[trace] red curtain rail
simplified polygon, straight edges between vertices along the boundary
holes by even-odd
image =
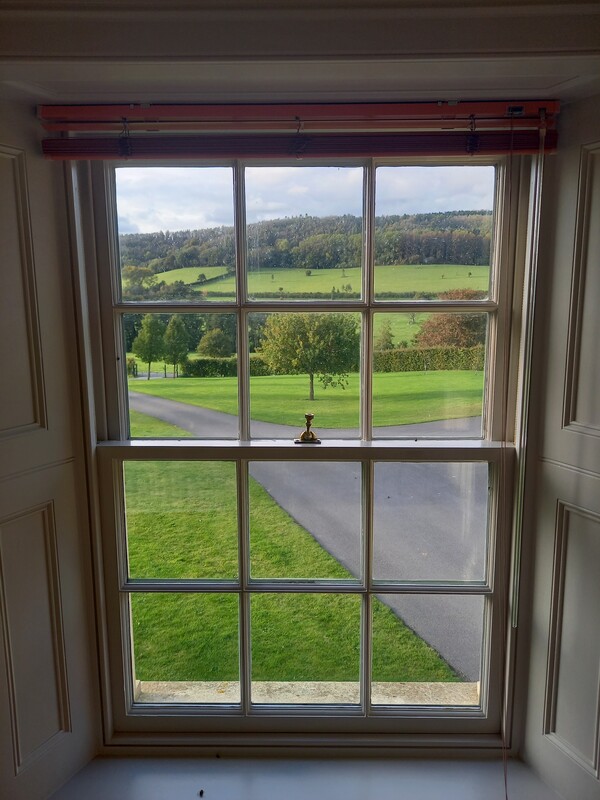
[[[126,129],[128,133],[166,133],[185,132],[198,133],[201,126],[203,133],[238,133],[251,132],[255,133],[298,132],[298,124],[289,120],[253,121],[239,121],[233,125],[225,121],[205,120],[200,127],[199,122],[184,121],[170,122],[166,125],[160,122],[140,121],[127,120]],[[358,121],[343,120],[338,122],[316,121],[302,121],[301,128],[302,133],[324,133],[337,132],[364,133],[397,132],[401,126],[402,131],[426,132],[452,130],[468,131],[470,127],[470,120],[420,120],[403,120],[400,126],[397,120],[380,120],[364,124]],[[44,128],[50,132],[81,133],[122,133],[124,129],[124,121],[112,122],[70,122],[66,131],[63,122],[49,122],[44,124]],[[491,119],[476,119],[476,127],[477,131],[512,130],[540,130],[539,118]],[[556,124],[555,118],[551,117],[546,124],[546,129],[553,129]]]
[[[392,134],[260,135],[147,136],[89,137],[46,139],[42,143],[45,157],[56,160],[169,159],[200,159],[337,158],[364,157],[497,155],[511,152],[517,154],[536,154],[540,149],[540,136],[538,131],[516,131],[460,133],[456,132]],[[546,132],[544,147],[546,153],[556,150],[557,138],[555,129]]]
[[[287,123],[293,125],[322,124],[332,126],[343,123],[353,123],[362,128],[376,127],[384,122],[402,129],[403,122],[414,121],[468,122],[472,117],[476,121],[493,120],[497,121],[526,120],[548,125],[559,111],[559,102],[546,100],[515,101],[395,103],[313,104],[223,104],[197,105],[155,104],[87,105],[43,105],[38,107],[38,119],[50,129],[69,132],[84,124],[93,130],[94,125],[148,123],[163,131],[169,130],[170,123],[195,123],[199,126],[217,124],[234,131],[237,125],[251,126],[267,123]]]
[[[546,131],[545,150],[550,153],[556,146],[555,117],[559,110],[558,101],[530,100],[516,101],[414,103],[183,105],[150,104],[39,106],[38,117],[47,130],[63,134],[61,138],[44,140],[43,151],[47,157],[57,159],[254,158],[334,157],[399,156],[529,153],[539,152],[540,130]]]

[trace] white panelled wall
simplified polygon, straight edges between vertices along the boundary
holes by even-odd
[[[530,654],[524,755],[564,796],[584,800],[596,800],[600,793],[600,350],[600,105],[597,97],[564,110],[559,154],[549,160],[545,180],[540,250],[536,374],[533,405],[541,411],[539,439],[528,464],[529,490],[538,500],[529,506],[526,529],[532,556],[532,570],[523,577],[524,618],[532,604],[532,616],[521,633],[528,636]],[[527,588],[532,588],[532,596],[527,603]]]
[[[30,105],[3,104],[0,127],[0,237],[2,244],[0,310],[0,658],[0,796],[5,800],[32,800],[44,797],[96,754],[100,741],[97,664],[84,462],[82,458],[82,418],[65,193],[62,171],[41,158],[38,127]]]

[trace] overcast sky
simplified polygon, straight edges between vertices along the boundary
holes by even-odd
[[[126,233],[185,230],[233,224],[232,170],[226,167],[204,168],[174,167],[127,167],[117,169],[117,201],[120,233]],[[323,216],[347,214],[360,215],[362,207],[362,168],[348,167],[247,167],[246,172],[246,209],[248,222],[301,215]],[[444,211],[493,209],[494,167],[470,166],[445,166],[441,167],[384,167],[377,170],[376,214],[380,215]]]

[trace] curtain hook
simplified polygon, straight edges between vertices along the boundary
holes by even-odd
[[[467,135],[466,150],[469,155],[474,155],[478,151],[479,147],[479,137],[476,131],[476,122],[475,115],[471,114],[469,118],[469,134]]]
[[[299,116],[294,116],[297,124],[294,142],[294,154],[297,159],[302,159],[307,146],[307,140],[305,136],[303,136],[304,132],[304,124],[302,120]]]
[[[119,144],[119,156],[123,158],[129,158],[132,153],[130,134],[127,117],[121,117],[122,129],[119,135],[118,146]]]

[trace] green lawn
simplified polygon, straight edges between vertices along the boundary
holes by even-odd
[[[393,338],[393,347],[400,347],[402,342],[406,342],[410,346],[413,342],[414,338],[419,331],[422,324],[430,315],[426,313],[375,313],[373,319],[375,348],[377,345],[377,338],[385,321],[389,321],[391,331]]]
[[[193,434],[179,427],[134,410],[129,411],[131,436],[135,438],[193,438]]]
[[[173,578],[235,578],[238,570],[235,465],[227,462],[126,462],[125,484],[129,563],[131,577]],[[252,674],[253,680],[293,680],[354,681],[358,679],[360,639],[360,597],[341,594],[265,594],[251,598]],[[169,681],[234,680],[238,679],[238,599],[236,594],[136,593],[131,596],[136,679]],[[249,478],[251,571],[255,577],[288,578],[349,578],[347,571],[280,507],[257,482]],[[460,679],[437,653],[404,625],[389,608],[375,598],[373,610],[374,639],[373,678],[380,681],[454,681]],[[157,436],[173,436],[173,427],[139,413],[132,417],[132,435],[139,436],[150,430]],[[175,428],[180,437],[188,434]]]
[[[482,371],[440,371],[396,373],[375,373],[373,380],[373,411],[375,424],[380,426],[476,416],[482,412],[483,380]],[[257,377],[251,378],[250,402],[252,419],[276,423],[302,426],[304,414],[309,410],[315,413],[315,428],[358,428],[359,412],[359,375],[351,374],[347,388],[331,387],[324,389],[316,381],[315,390],[316,401],[308,402],[308,377],[303,375],[288,375]],[[237,378],[167,378],[148,381],[141,379],[130,379],[129,386],[131,390],[237,415]]]
[[[161,359],[153,361],[151,365],[151,373],[159,373],[163,374],[166,366],[167,377],[173,377],[173,365]],[[126,353],[126,359],[129,360],[131,358],[135,359],[138,367],[138,374],[146,378],[147,374],[148,364],[130,351]],[[196,360],[201,356],[196,352],[190,352],[187,356],[189,360]]]

